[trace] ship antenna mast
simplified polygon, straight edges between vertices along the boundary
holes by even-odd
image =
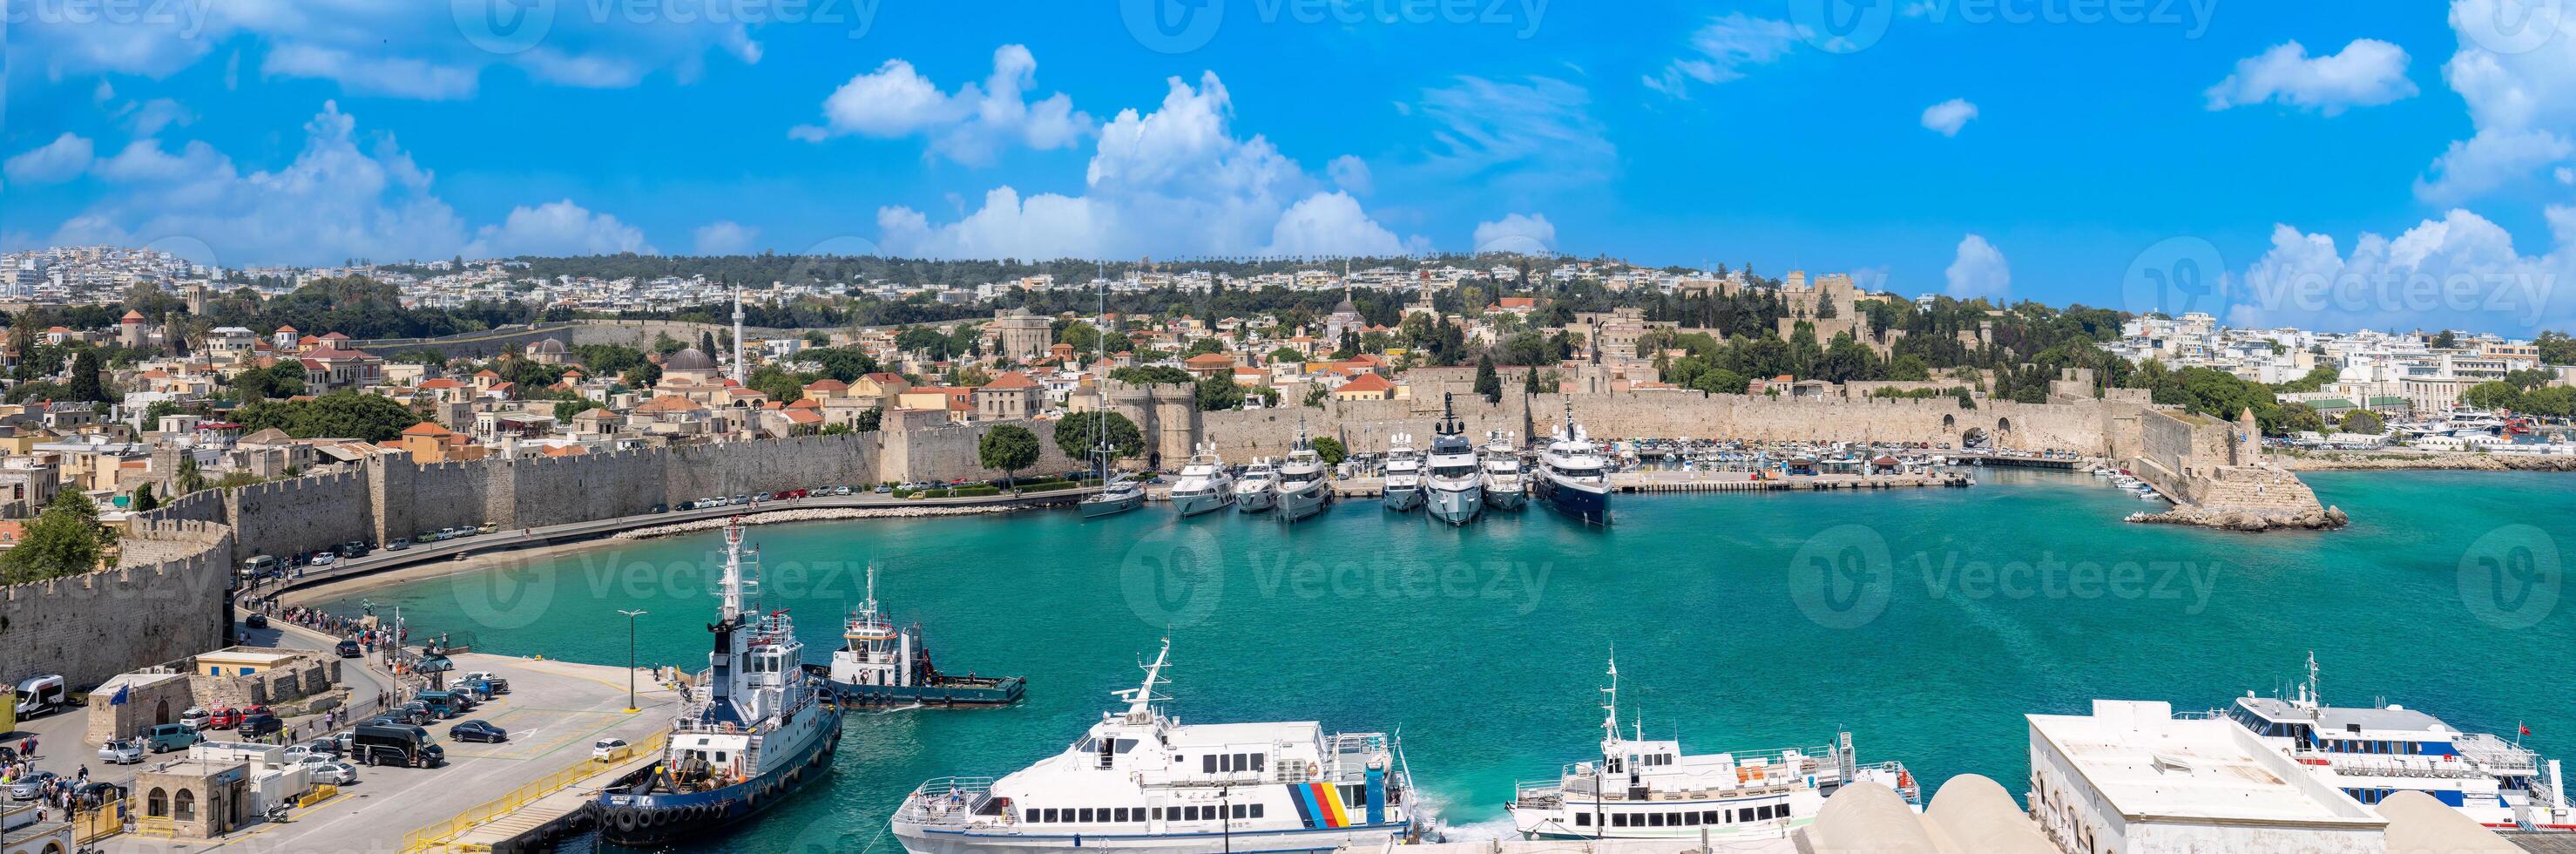
[[[732,622],[741,615],[743,607],[742,547],[742,528],[740,516],[729,518],[725,530],[725,563],[721,581],[722,603],[720,617],[724,622]]]
[[[1606,713],[1604,725],[1608,740],[1613,741],[1619,740],[1616,717],[1618,686],[1618,672],[1615,666],[1615,647],[1609,659],[1608,671],[1609,685],[1601,690],[1608,697],[1602,707]]]
[[[1112,693],[1129,702],[1126,718],[1131,723],[1144,723],[1152,718],[1151,704],[1155,701],[1169,698],[1156,696],[1153,690],[1156,684],[1168,684],[1168,680],[1159,677],[1161,670],[1166,666],[1171,642],[1166,636],[1156,659],[1150,664],[1143,667],[1146,674],[1143,681],[1138,688],[1117,690]]]
[[[2303,692],[2308,703],[2313,707],[2322,706],[2321,696],[2319,690],[2319,669],[2312,650],[2307,655],[2307,666],[2308,676]]]

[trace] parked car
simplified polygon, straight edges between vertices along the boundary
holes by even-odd
[[[731,503],[735,505],[742,505],[749,503],[749,498],[747,494],[736,494],[731,498]]]
[[[342,639],[336,646],[335,650],[339,658],[358,658],[364,656],[364,650],[355,639]]]
[[[649,512],[655,514],[660,514],[670,512],[670,508],[666,505],[662,504],[657,504],[652,506]]]
[[[313,755],[304,761],[309,779],[314,782],[337,786],[351,785],[358,781],[358,773],[355,766],[338,758],[319,755]]]
[[[506,741],[508,737],[507,730],[478,719],[470,719],[452,726],[448,732],[450,738],[463,742],[471,741],[476,742],[494,743]]]
[[[833,489],[831,494],[838,496],[847,496],[853,494],[853,489],[849,486],[838,486]]]
[[[198,728],[202,732],[208,730],[231,730],[237,727],[246,712],[229,707],[220,707],[211,711]]]
[[[874,488],[873,492],[879,494],[888,494],[893,492],[895,488],[881,484]]]
[[[235,730],[244,738],[259,738],[283,731],[283,722],[273,714],[261,712],[243,716]]]
[[[269,622],[265,614],[253,613],[244,618],[245,627],[251,629],[265,629],[269,627]]]
[[[144,737],[147,748],[154,754],[186,749],[204,739],[198,731],[184,723],[157,725],[151,728]]]
[[[611,737],[596,740],[593,747],[593,757],[595,761],[605,762],[612,761],[618,758],[618,753],[628,747],[629,743],[623,739]]]
[[[209,729],[214,718],[214,713],[201,707],[191,707],[181,712],[178,725],[186,727],[193,732]]]
[[[316,552],[310,557],[309,565],[317,567],[323,567],[335,564],[340,556],[334,551],[325,550]]]
[[[473,533],[480,534],[496,533],[499,529],[498,523],[485,522],[473,529]]]
[[[399,708],[399,712],[410,725],[420,725],[440,719],[440,715],[427,704],[418,700],[414,700],[405,703]]]
[[[326,736],[310,740],[299,746],[305,749],[308,755],[329,755],[335,756],[343,754],[343,749],[336,736]]]
[[[471,671],[462,675],[458,680],[467,682],[480,681],[488,683],[490,687],[490,694],[505,695],[510,693],[510,688],[508,680],[491,671]]]
[[[129,739],[113,739],[104,743],[98,751],[98,757],[101,762],[108,764],[138,764],[143,761],[145,750],[139,742]]]
[[[408,538],[395,538],[387,544],[386,549],[392,551],[408,550],[412,546],[412,541]]]
[[[9,798],[16,801],[27,801],[36,799],[48,784],[60,778],[56,773],[48,771],[39,771],[16,780],[8,786],[7,793]]]

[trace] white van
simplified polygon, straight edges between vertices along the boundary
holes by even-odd
[[[18,716],[26,718],[64,709],[69,707],[67,687],[63,676],[57,674],[36,676],[22,681],[15,687],[15,709]]]
[[[245,586],[258,579],[278,571],[279,563],[275,557],[267,555],[256,555],[243,562],[239,573]]]

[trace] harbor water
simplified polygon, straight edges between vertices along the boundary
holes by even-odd
[[[766,570],[763,606],[791,609],[814,657],[839,647],[838,620],[863,597],[866,567],[879,567],[878,594],[899,622],[919,621],[943,671],[1028,676],[1027,701],[1011,708],[853,713],[831,777],[750,825],[691,845],[690,850],[895,852],[886,817],[910,788],[929,776],[1005,774],[1067,746],[1139,676],[1136,666],[1167,633],[1174,643],[1170,711],[1187,721],[1319,720],[1330,730],[1398,730],[1417,782],[1462,835],[1507,832],[1500,806],[1514,783],[1586,758],[1598,740],[1603,659],[1617,649],[1625,720],[1697,752],[1821,745],[1849,729],[1864,761],[1903,760],[1929,787],[1957,773],[1987,774],[2017,794],[2027,787],[2025,714],[2083,712],[2094,697],[2169,700],[2179,709],[2215,708],[2248,689],[2268,694],[2300,676],[2310,650],[2323,668],[2323,696],[2342,706],[2392,701],[2510,739],[2522,723],[2542,755],[2576,760],[2576,592],[2562,591],[2557,555],[2576,538],[2576,488],[2561,474],[2351,472],[2303,476],[2355,522],[2340,532],[2243,534],[2119,522],[2143,502],[2090,476],[1988,468],[1972,490],[1616,496],[1617,526],[1583,527],[1533,504],[1459,528],[1349,500],[1295,526],[1230,511],[1179,520],[1163,505],[1086,523],[1073,511],[752,527]],[[703,667],[719,536],[711,533],[619,545],[355,594],[328,607],[401,606],[416,639],[445,630],[480,651],[624,665],[628,609],[641,608],[636,654],[642,663]]]

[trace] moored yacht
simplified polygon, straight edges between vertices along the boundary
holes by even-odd
[[[1421,506],[1424,499],[1422,471],[1423,463],[1421,454],[1413,445],[1413,436],[1399,433],[1391,437],[1386,461],[1383,483],[1385,509],[1398,512],[1408,512]]]
[[[1640,721],[1633,737],[1622,733],[1617,719],[1617,669],[1612,661],[1599,758],[1565,765],[1556,778],[1518,783],[1508,808],[1517,832],[1531,839],[1676,839],[1739,840],[1787,837],[1792,830],[1812,823],[1827,798],[1844,785],[1865,780],[1886,785],[1919,810],[1921,792],[1902,763],[1858,764],[1847,731],[1831,747],[1685,755],[1678,740],[1644,740]]]
[[[1489,441],[1481,455],[1483,499],[1488,507],[1498,510],[1518,510],[1525,504],[1527,486],[1519,450],[1510,440],[1510,433],[1503,431],[1492,431],[1488,437]]]
[[[1184,467],[1170,494],[1170,500],[1179,515],[1185,517],[1223,509],[1235,501],[1234,479],[1215,450],[1214,442],[1203,442]]]
[[[1608,506],[1610,486],[1606,462],[1581,426],[1574,421],[1570,398],[1567,403],[1565,419],[1542,455],[1535,486],[1538,496],[1557,511],[1590,524],[1608,524],[1611,520]]]
[[[1328,507],[1333,498],[1333,487],[1329,482],[1322,457],[1311,446],[1302,417],[1297,442],[1286,462],[1280,467],[1278,483],[1274,489],[1276,509],[1282,522],[1294,522],[1318,514]]]
[[[1427,464],[1428,475],[1424,482],[1430,516],[1454,525],[1464,525],[1481,515],[1483,503],[1482,475],[1474,447],[1464,436],[1463,422],[1454,416],[1454,395],[1444,395],[1444,416],[1437,424]]]
[[[802,785],[827,773],[841,733],[842,710],[826,700],[826,688],[801,665],[802,647],[785,610],[763,613],[756,605],[746,608],[745,595],[757,590],[758,580],[744,576],[741,520],[735,518],[725,527],[725,563],[719,581],[719,620],[707,626],[714,637],[709,669],[694,675],[695,689],[685,692],[661,761],[605,788],[586,806],[609,842],[630,847],[658,847],[744,819],[781,802]]]
[[[1181,854],[1195,852],[1312,852],[1377,850],[1414,834],[1416,797],[1398,742],[1384,733],[1326,733],[1316,721],[1186,725],[1157,707],[1169,649],[1168,640],[1137,688],[1114,692],[1127,704],[1122,711],[1110,711],[1065,750],[1001,778],[953,777],[926,781],[909,794],[892,817],[891,832],[909,854],[1001,854],[1055,850]]]
[[[1261,457],[1249,464],[1234,488],[1235,498],[1234,505],[1237,511],[1243,513],[1255,513],[1269,510],[1273,507],[1276,495],[1277,471],[1269,458]]]

